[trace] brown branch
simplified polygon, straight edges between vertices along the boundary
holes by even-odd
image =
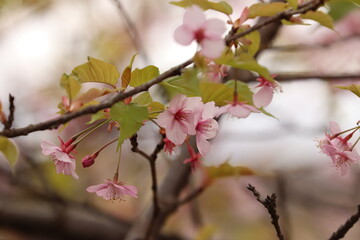
[[[9,95],[9,115],[6,123],[5,124],[5,128],[3,129],[10,129],[12,126],[14,119],[15,105],[14,103],[15,97],[10,94]]]
[[[322,4],[323,6],[323,1],[321,0],[315,0],[303,4],[303,5],[298,6],[300,7],[296,10],[291,10],[291,9],[281,12],[274,16],[270,17],[263,21],[256,24],[250,28],[240,33],[236,34],[235,35],[232,31],[225,37],[225,41],[228,46],[232,41],[245,36],[250,33],[263,27],[271,23],[278,21],[282,19],[290,19],[293,15],[298,14],[304,13],[311,10],[315,10],[321,6]]]
[[[145,239],[149,239],[155,220],[160,213],[161,211],[159,204],[158,195],[157,177],[156,168],[156,161],[158,152],[161,151],[163,146],[164,146],[163,142],[163,138],[162,138],[160,143],[156,146],[151,156],[147,154],[138,148],[137,135],[138,134],[134,134],[130,139],[130,141],[132,146],[131,150],[139,154],[145,158],[149,161],[151,173],[152,183],[152,187],[151,187],[153,194],[153,214],[151,222],[147,229]]]
[[[255,188],[255,187],[249,184],[247,188],[247,189],[251,191],[256,198],[258,202],[259,202],[267,209],[269,214],[270,214],[272,220],[271,222],[273,225],[276,231],[278,239],[280,240],[284,240],[285,239],[281,231],[281,229],[278,221],[279,219],[279,215],[277,214],[276,207],[276,195],[274,194],[270,195],[272,196],[267,196],[265,200],[262,199],[259,193]]]
[[[35,124],[31,124],[25,127],[21,128],[6,129],[0,132],[0,135],[5,136],[11,138],[24,135],[37,131],[47,130],[54,129],[63,124],[71,120],[84,115],[91,114],[95,113],[99,111],[110,107],[116,103],[136,94],[141,92],[146,91],[152,86],[163,81],[168,78],[174,76],[181,74],[181,70],[192,63],[193,63],[193,59],[191,59],[168,70],[152,80],[125,93],[119,93],[112,98],[101,103],[97,105],[86,107],[78,111],[66,114],[53,119]]]
[[[202,194],[208,185],[202,185],[202,186],[196,189],[184,198],[179,201],[175,203],[173,207],[176,208],[180,207],[181,206],[190,202],[196,198],[201,194]]]
[[[296,74],[279,74],[274,78],[279,81],[297,80],[304,79],[317,79],[315,78],[326,80],[333,80],[352,79],[360,79],[360,73],[358,74],[347,74],[343,75],[339,74],[340,75],[332,74],[323,74],[300,73]]]
[[[348,219],[344,225],[340,226],[338,230],[332,234],[332,236],[328,239],[331,240],[337,240],[343,238],[345,235],[354,225],[359,219],[360,217],[360,205],[358,205],[357,208],[357,212]]]

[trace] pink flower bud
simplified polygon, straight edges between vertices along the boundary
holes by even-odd
[[[95,160],[98,155],[98,153],[94,153],[93,155],[89,155],[85,156],[82,160],[82,164],[84,168],[92,166],[94,164]]]

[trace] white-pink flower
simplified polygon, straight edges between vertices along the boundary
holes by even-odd
[[[176,41],[180,44],[184,45],[188,45],[194,40],[198,42],[201,46],[200,53],[206,57],[213,59],[219,57],[225,48],[225,43],[222,36],[226,29],[224,22],[218,19],[206,19],[205,15],[201,9],[196,6],[192,6],[186,10],[183,20],[183,24],[176,29],[174,35]]]
[[[132,197],[137,198],[137,189],[135,186],[129,185],[125,185],[124,183],[120,182],[119,183],[116,179],[112,180],[108,179],[103,181],[106,183],[90,186],[86,190],[91,193],[95,192],[98,196],[103,198],[106,200],[111,200],[122,199],[123,195],[128,195]]]
[[[322,152],[330,157],[332,160],[334,167],[339,170],[341,175],[345,175],[347,171],[348,166],[352,163],[354,163],[358,161],[360,157],[356,150],[352,148],[352,145],[347,141],[353,136],[354,130],[344,138],[339,135],[341,132],[339,125],[335,122],[330,122],[330,134],[326,133],[326,137],[319,141],[319,146]]]
[[[220,116],[221,114],[228,113],[235,117],[240,118],[245,118],[249,116],[251,112],[255,112],[257,113],[261,112],[256,108],[253,106],[243,103],[235,101],[235,102],[228,104],[224,106],[220,107],[221,108],[217,111],[216,116]]]
[[[188,134],[192,135],[196,134],[197,115],[201,110],[203,104],[200,97],[187,97],[183,95],[178,95],[172,99],[168,107],[165,111],[158,115],[157,123],[166,130],[166,137],[172,142],[176,145],[180,145],[184,142],[186,137]]]
[[[260,90],[256,93],[253,96],[253,101],[255,106],[259,108],[268,106],[270,103],[273,97],[274,90],[277,88],[280,88],[279,84],[276,82],[272,82],[262,77],[255,79],[260,82],[256,87],[260,87]],[[275,78],[276,74],[275,74],[270,75]]]
[[[70,154],[74,151],[75,145],[70,144],[73,142],[71,140],[66,143],[65,143],[60,139],[61,143],[60,147],[52,143],[46,141],[42,141],[41,144],[42,152],[44,155],[51,156],[53,160],[56,167],[56,171],[59,175],[61,173],[65,175],[71,175],[76,179],[80,178],[79,177],[75,171],[76,165],[74,156]]]
[[[218,107],[216,107],[214,102],[209,102],[205,104],[204,105],[201,113],[199,116],[198,122],[196,128],[196,139],[197,147],[201,155],[204,156],[209,152],[210,148],[210,144],[207,140],[215,137],[218,131],[219,126],[218,125],[217,121],[214,120],[215,115],[218,110]]]

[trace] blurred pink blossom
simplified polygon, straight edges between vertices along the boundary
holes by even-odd
[[[259,113],[260,111],[256,108],[255,107],[241,102],[235,101],[232,103],[230,103],[224,106],[220,107],[221,108],[217,111],[216,116],[220,116],[221,114],[228,113],[235,117],[240,118],[245,118],[249,116],[251,112],[254,112]]]
[[[201,155],[204,156],[208,153],[210,149],[210,145],[208,141],[207,140],[215,137],[218,131],[219,126],[216,120],[214,120],[215,115],[218,110],[218,107],[216,107],[214,102],[209,102],[205,104],[200,115],[199,116],[198,122],[196,128],[196,139],[197,147]]]
[[[103,181],[106,183],[90,186],[86,190],[91,193],[95,192],[98,196],[103,198],[106,200],[111,200],[122,199],[123,195],[128,195],[132,197],[137,198],[137,188],[134,186],[130,185],[126,185],[122,182],[118,182],[115,177],[114,181],[109,179]]]
[[[260,90],[253,95],[253,101],[255,106],[259,108],[268,106],[270,103],[273,97],[274,90],[278,88],[280,88],[278,83],[270,81],[263,77],[258,77],[260,78],[255,79],[260,82],[256,87],[260,87]],[[277,76],[276,74],[273,74],[271,75],[273,78]]]
[[[47,141],[42,141],[41,144],[42,152],[44,155],[51,156],[53,160],[56,167],[57,174],[61,173],[65,175],[71,175],[76,179],[80,178],[79,177],[75,171],[76,165],[74,156],[72,154],[76,146],[71,143],[75,140],[71,139],[67,142],[65,144],[59,136],[61,143],[60,147],[54,144]]]
[[[183,19],[183,24],[176,29],[174,35],[175,40],[180,44],[185,45],[189,45],[192,41],[196,40],[200,44],[201,48],[200,53],[206,57],[213,59],[219,57],[225,48],[225,43],[222,36],[226,29],[225,24],[221,20],[217,19],[206,19],[205,15],[201,9],[196,6],[192,6],[186,10]]]

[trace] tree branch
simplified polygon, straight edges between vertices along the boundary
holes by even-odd
[[[328,239],[331,240],[337,240],[343,238],[348,231],[352,228],[355,223],[359,220],[360,216],[360,205],[358,205],[357,208],[357,212],[348,219],[344,225],[340,226],[338,230],[332,234],[332,236]]]
[[[15,105],[14,103],[15,97],[10,94],[9,95],[9,115],[6,123],[5,124],[5,128],[3,129],[10,129],[12,126],[14,119]]]
[[[276,207],[276,195],[274,194],[270,195],[272,196],[267,196],[265,200],[262,200],[260,195],[255,188],[255,187],[249,184],[247,188],[247,189],[251,191],[256,198],[258,202],[259,202],[267,209],[269,214],[270,214],[272,220],[271,224],[272,223],[276,231],[278,239],[280,240],[284,240],[285,239],[281,231],[281,229],[278,221],[279,219],[279,215],[277,214]]]

